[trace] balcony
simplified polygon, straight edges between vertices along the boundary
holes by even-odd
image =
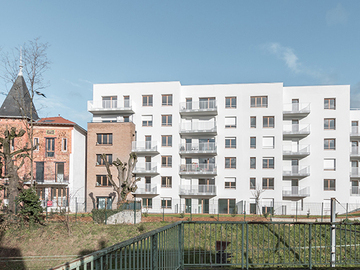
[[[217,175],[217,172],[215,164],[182,164],[184,165],[180,165],[179,174],[182,176],[202,176],[213,176]]]
[[[351,132],[350,137],[354,139],[360,139],[360,131],[358,126],[352,126],[351,128]]]
[[[360,178],[360,171],[358,167],[352,167],[350,173],[350,178]]]
[[[283,125],[283,137],[284,139],[299,138],[303,138],[309,135],[310,133],[310,125],[293,124],[291,125]]]
[[[310,175],[310,168],[309,166],[305,167],[295,166],[291,166],[291,167],[283,169],[283,177],[284,179],[299,178],[304,178]]]
[[[144,187],[138,187],[136,191],[132,194],[137,195],[153,195],[155,196],[159,194],[157,185],[147,184],[146,183]]]
[[[202,136],[206,135],[213,136],[217,134],[217,129],[216,122],[182,122],[184,123],[180,123],[180,128],[179,128],[181,136],[182,135],[202,135]]]
[[[360,190],[359,186],[352,186],[350,190],[350,195],[353,196],[360,196]]]
[[[350,157],[354,159],[359,159],[360,157],[360,150],[358,146],[352,146],[350,152]]]
[[[198,156],[205,155],[216,155],[217,151],[216,150],[216,144],[213,142],[209,142],[211,143],[190,143],[180,144],[179,151],[180,154],[182,155],[186,154],[187,155],[200,155]]]
[[[179,109],[180,115],[185,116],[198,116],[202,115],[209,116],[215,116],[218,114],[217,111],[217,107],[216,100],[209,100],[209,101],[189,102],[183,102],[179,104]]]
[[[306,117],[310,112],[310,103],[291,103],[289,104],[284,104],[283,111],[283,118],[284,120],[299,119]]]
[[[187,196],[188,198],[195,197],[212,197],[216,196],[216,186],[214,185],[180,185],[179,188],[179,195],[182,196]]]
[[[298,186],[294,186],[290,187],[283,187],[282,193],[283,197],[298,198],[302,198],[309,197],[310,195],[310,187],[306,187],[302,188]]]
[[[65,187],[69,185],[69,180],[67,179],[61,179],[61,178],[56,180],[54,179],[48,179],[42,180],[44,179],[34,179],[34,181],[38,187]],[[26,185],[31,185],[31,182],[29,181],[23,183]]]
[[[133,171],[134,174],[141,174],[154,175],[159,174],[157,170],[157,163],[153,162],[146,162],[140,163],[141,162],[137,163]]]
[[[293,147],[290,145],[289,147],[285,146],[283,146],[283,155],[284,159],[301,158],[303,158],[309,155],[310,153],[310,146],[308,145],[299,145],[295,147]]]
[[[88,111],[93,114],[105,114],[103,113],[110,114],[134,114],[130,101],[124,102],[122,107],[119,101],[115,100],[98,100],[96,101],[88,101]]]
[[[155,155],[159,153],[157,149],[157,142],[155,141],[133,141],[132,144],[132,152],[136,153],[140,155],[144,154],[145,155]]]

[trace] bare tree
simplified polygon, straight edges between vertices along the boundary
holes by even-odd
[[[15,48],[16,53],[20,54],[20,73],[23,73],[24,79],[28,87],[30,98],[30,104],[25,104],[20,100],[15,100],[23,114],[23,118],[26,122],[24,125],[28,134],[30,143],[30,178],[31,186],[33,186],[34,179],[33,156],[34,147],[33,132],[33,125],[35,120],[33,115],[37,115],[36,110],[33,103],[35,96],[47,97],[41,91],[50,85],[45,81],[44,74],[50,67],[51,62],[48,60],[47,51],[50,45],[47,43],[42,43],[39,38],[35,38],[35,39],[23,44],[24,46]],[[13,50],[12,54],[6,54],[2,56],[2,64],[4,72],[1,76],[6,83],[14,83],[19,73],[18,64],[18,60]]]
[[[255,197],[255,201],[257,212],[257,214],[261,214],[260,201],[261,194],[265,191],[266,190],[264,190],[258,185],[256,188],[256,190],[252,191],[253,196]]]
[[[135,167],[137,160],[137,155],[134,153],[130,153],[128,163],[122,163],[118,157],[112,164],[116,167],[118,173],[118,177],[117,175],[118,180],[116,183],[114,180],[110,168],[111,164],[107,160],[106,154],[102,154],[101,157],[104,162],[105,166],[106,166],[108,179],[118,196],[117,208],[119,208],[122,203],[127,199],[128,194],[137,190],[136,182],[140,181],[140,178],[135,179],[132,172]]]

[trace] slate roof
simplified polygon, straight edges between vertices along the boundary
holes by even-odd
[[[29,92],[24,79],[20,73],[14,83],[3,103],[0,109],[0,117],[13,118],[26,118],[31,119],[30,114],[30,108],[32,103]],[[39,120],[39,116],[33,103],[32,110],[33,120]]]

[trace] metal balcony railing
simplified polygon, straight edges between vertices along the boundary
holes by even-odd
[[[215,121],[211,122],[186,122],[180,123],[180,132],[183,133],[189,133],[193,132],[198,133],[205,132],[203,133],[210,132],[216,132],[217,128],[216,123]]]
[[[283,134],[286,135],[306,135],[310,134],[310,125],[294,124],[290,124],[292,125],[283,125]]]
[[[283,114],[306,114],[310,113],[310,103],[287,103],[289,104],[284,104],[283,110]]]
[[[360,150],[358,146],[352,146],[351,148],[350,155],[355,157],[356,156],[360,156],[360,151],[358,150]]]
[[[215,164],[182,164],[184,165],[180,165],[180,173],[186,173],[203,174],[211,174],[216,173],[216,168]]]
[[[310,145],[300,145],[295,148],[294,148],[291,146],[283,146],[283,155],[309,155],[310,153]]]
[[[360,172],[358,167],[352,167],[350,171],[350,176],[353,177],[360,177]]]
[[[359,186],[352,186],[350,190],[350,194],[353,195],[360,196],[360,190]]]
[[[180,185],[179,190],[179,194],[182,195],[216,195],[216,186],[214,185]]]
[[[209,142],[211,143],[190,143],[180,144],[179,150],[181,154],[183,152],[190,153],[211,153],[216,152],[216,144],[213,142]]]
[[[146,183],[144,187],[138,187],[136,191],[135,190],[135,194],[158,194],[157,187],[157,185],[147,184]]]
[[[209,100],[207,101],[201,101],[195,102],[191,101],[187,102],[183,102],[179,104],[179,108],[180,112],[197,112],[212,111],[216,111],[217,109],[217,107],[216,100]]]
[[[351,129],[351,135],[354,136],[360,136],[359,131],[359,127],[357,126],[352,126]]]
[[[153,162],[144,162],[142,163],[137,163],[133,171],[133,173],[157,173],[157,163]]]
[[[152,152],[157,151],[157,142],[155,141],[133,141],[132,144],[132,151],[135,152]]]
[[[288,197],[306,197],[310,196],[310,187],[304,187],[304,188],[297,186],[293,186],[291,187],[283,187],[282,194],[283,196]]]
[[[88,111],[132,111],[132,108],[130,100],[126,101],[125,101],[121,103],[117,100],[97,100],[95,101],[92,100],[88,101]]]
[[[291,167],[283,169],[283,176],[306,176],[310,175],[310,168],[309,166],[305,167],[295,166],[291,166]]]

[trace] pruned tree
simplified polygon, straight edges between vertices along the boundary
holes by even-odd
[[[263,190],[259,185],[258,187],[257,185],[256,190],[252,191],[252,193],[255,199],[256,208],[257,212],[257,214],[260,214],[261,216],[260,200],[261,194],[266,190]]]
[[[7,83],[14,83],[19,74],[23,74],[24,78],[29,90],[30,104],[25,104],[20,100],[15,100],[23,115],[23,119],[27,122],[24,125],[28,134],[30,147],[32,149],[30,152],[30,176],[31,186],[33,186],[34,180],[33,157],[34,144],[33,137],[33,126],[35,114],[37,116],[33,101],[35,97],[38,96],[46,97],[42,90],[49,86],[49,82],[45,81],[44,74],[50,67],[51,62],[48,59],[47,54],[47,50],[50,46],[49,43],[42,43],[38,37],[23,44],[20,48],[18,47],[11,53],[3,54],[1,60],[3,68],[3,72],[0,76]],[[19,53],[20,55],[20,71],[19,73],[18,58]]]
[[[8,207],[10,214],[15,214],[16,204],[16,199],[22,187],[20,179],[18,175],[18,170],[24,165],[25,159],[29,157],[29,151],[31,151],[31,147],[25,146],[21,148],[16,150],[12,150],[11,145],[12,140],[24,136],[26,131],[22,129],[18,132],[17,132],[15,127],[11,127],[11,129],[6,128],[4,132],[4,137],[0,137],[0,156],[4,162],[0,164],[1,167],[5,166],[4,177],[9,179],[8,191],[9,195],[9,200]]]
[[[137,155],[134,153],[130,153],[128,162],[123,163],[118,157],[112,164],[116,167],[117,171],[117,181],[114,180],[111,171],[111,165],[107,159],[106,154],[102,154],[101,157],[104,162],[105,166],[107,170],[108,181],[110,182],[118,196],[117,208],[119,208],[122,203],[127,199],[128,194],[137,190],[137,186],[136,183],[141,180],[138,177],[136,180],[132,172],[137,162]]]

